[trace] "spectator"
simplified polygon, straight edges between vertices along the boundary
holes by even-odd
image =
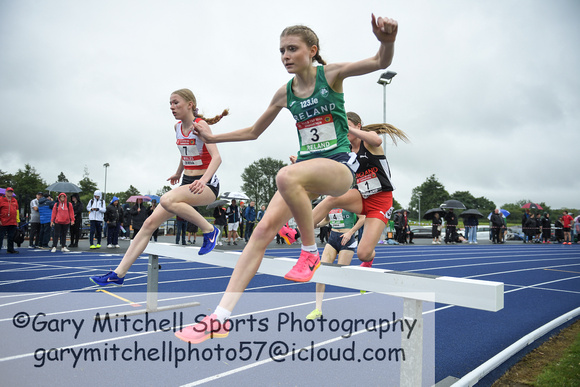
[[[132,239],[134,239],[143,225],[149,214],[147,206],[143,202],[143,198],[137,198],[135,204],[131,209],[131,215],[133,231]]]
[[[248,207],[246,207],[244,213],[244,217],[246,221],[246,224],[244,238],[246,243],[247,243],[253,232],[253,228],[254,228],[256,222],[256,218],[257,214],[256,215],[255,201],[251,201]]]
[[[538,243],[541,243],[542,237],[541,238],[542,232],[542,221],[540,213],[538,213],[535,215],[536,225],[536,233],[535,238]]]
[[[94,197],[90,200],[87,206],[87,211],[89,212],[90,230],[89,240],[90,242],[90,249],[97,249],[101,247],[102,229],[104,217],[106,210],[104,200],[102,200],[102,194],[100,190],[96,190],[94,193]],[[97,243],[95,246],[94,242],[96,236]]]
[[[578,215],[575,219],[574,227],[575,233],[577,239],[579,238],[578,235],[580,235],[580,215]],[[580,240],[577,242],[576,243],[580,242]]]
[[[403,216],[404,221],[402,229],[402,243],[405,243],[414,244],[413,240],[414,234],[410,229],[410,227],[408,221],[408,211],[405,210]],[[408,242],[407,243],[407,238],[409,238]]]
[[[232,199],[230,206],[226,209],[226,214],[228,221],[228,245],[231,245],[232,240],[234,245],[237,245],[236,241],[238,237],[237,231],[239,226],[240,218],[240,211],[238,207],[235,199]]]
[[[556,220],[554,224],[555,230],[555,234],[556,242],[561,244],[564,239],[563,227],[562,220],[562,216],[559,216],[557,220]]]
[[[473,215],[468,215],[468,216],[464,218],[464,224],[466,228],[467,239],[469,242],[469,244],[477,244],[477,232],[478,220],[477,216]]]
[[[239,225],[239,230],[238,239],[241,239],[244,235],[246,221],[243,215],[244,215],[245,208],[247,207],[243,201],[239,201],[239,212],[240,216]]]
[[[499,211],[500,210],[496,208],[490,218],[491,227],[492,235],[492,243],[497,244],[495,243],[500,243],[500,233],[503,226],[503,221],[502,216]],[[534,223],[535,225],[535,220]]]
[[[123,231],[123,237],[120,238],[122,239],[130,239],[131,235],[132,221],[131,209],[131,205],[128,203],[126,203],[122,205],[124,212],[124,219],[122,231]]]
[[[39,240],[40,232],[40,220],[39,205],[39,201],[43,196],[43,192],[38,192],[35,199],[30,202],[30,220],[29,243],[29,248],[35,248],[40,245],[40,238]]]
[[[20,252],[14,249],[14,237],[18,226],[19,210],[19,205],[14,195],[14,191],[12,187],[8,187],[5,192],[5,196],[0,196],[0,249],[3,244],[4,236],[7,235],[7,254],[17,254]]]
[[[39,234],[40,244],[40,248],[45,249],[49,248],[49,244],[52,232],[51,224],[52,210],[54,202],[48,193],[45,193],[41,199],[39,199],[40,230],[40,236]]]
[[[57,201],[53,206],[50,225],[54,228],[53,245],[51,251],[52,253],[56,252],[57,245],[60,239],[61,249],[62,252],[69,252],[66,246],[66,239],[69,226],[75,224],[74,210],[72,204],[67,201],[67,195],[61,192],[58,196]]]
[[[78,193],[73,193],[71,196],[71,201],[73,208],[74,215],[75,221],[73,225],[71,225],[70,232],[71,238],[71,242],[68,247],[78,247],[78,243],[80,238],[83,224],[82,215],[83,210],[83,206]]]
[[[196,239],[199,228],[197,225],[191,222],[188,222],[187,227],[188,243],[191,244],[196,244]],[[193,235],[193,241],[192,243],[191,238]]]
[[[536,227],[536,223],[535,216],[531,215],[530,216],[526,221],[524,229],[524,234],[526,235],[528,243],[533,243],[534,241],[534,237],[536,233],[537,228]]]
[[[262,219],[264,215],[266,210],[266,206],[264,205],[263,204],[258,212],[256,221],[258,222]]]
[[[551,240],[551,221],[549,217],[549,213],[545,212],[543,217],[541,221],[542,233],[542,243],[551,243],[550,238]]]
[[[118,243],[120,229],[122,224],[124,220],[124,212],[121,206],[119,206],[119,197],[114,196],[110,203],[107,207],[105,212],[104,219],[107,225],[107,248],[119,248],[120,246]]]
[[[571,245],[571,230],[572,224],[574,221],[573,217],[565,210],[564,212],[563,210],[562,221],[564,237],[564,241],[563,244],[566,244]]]
[[[176,220],[175,225],[176,231],[175,235],[176,235],[175,243],[178,245],[181,238],[181,243],[182,245],[186,245],[186,240],[187,228],[188,222],[184,219],[179,216],[176,216]]]
[[[453,210],[454,209],[449,209],[445,216],[444,220],[446,221],[446,228],[445,243],[456,243],[457,237],[457,230],[458,220],[456,215]]]
[[[223,242],[221,240],[221,236],[224,235],[224,226],[228,225],[227,224],[226,213],[226,209],[220,206],[216,206],[214,210],[213,217],[214,215],[214,224],[220,231],[220,240],[218,241],[218,245],[223,245]]]
[[[151,205],[148,210],[148,216],[150,216],[154,211],[158,204],[156,199],[154,199],[151,201]],[[158,239],[159,228],[156,228],[152,234],[150,240],[153,239],[156,243]]]
[[[432,237],[433,239],[432,244],[441,244],[440,238],[442,226],[442,221],[440,217],[439,213],[435,213],[432,222]]]
[[[527,221],[530,216],[530,209],[526,209],[523,215],[522,214],[522,219],[521,223],[522,227],[522,231],[524,234],[523,243],[526,243],[528,238],[528,233],[525,225]]]

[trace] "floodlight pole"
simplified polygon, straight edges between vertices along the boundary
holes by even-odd
[[[111,165],[108,163],[103,164],[103,166],[105,169],[105,180],[104,187],[103,200],[106,204],[106,200],[107,184],[107,173],[108,167]]]
[[[421,226],[421,198],[422,192],[420,191],[417,192],[418,198],[418,210],[419,226]]]
[[[397,73],[392,71],[388,71],[380,75],[378,82],[377,83],[383,86],[383,123],[386,123],[386,85],[390,84],[392,80],[392,79]],[[383,147],[384,153],[386,156],[386,134],[383,134]]]

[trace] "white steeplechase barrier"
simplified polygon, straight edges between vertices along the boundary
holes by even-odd
[[[358,266],[346,266],[334,264],[322,264],[316,272],[312,281],[347,288],[370,291],[403,298],[404,318],[416,321],[415,335],[409,340],[404,340],[403,349],[412,355],[412,361],[401,363],[400,386],[417,386],[422,384],[423,317],[422,313],[424,301],[441,303],[495,312],[501,310],[504,305],[504,284],[500,282],[487,281],[402,272],[373,268],[362,268]],[[199,248],[166,243],[149,243],[144,252],[149,255],[147,291],[147,306],[145,310],[132,312],[132,314],[165,310],[199,305],[199,303],[179,304],[161,308],[157,306],[159,256],[163,256],[223,267],[234,268],[241,253],[215,250],[205,255],[198,255]],[[283,277],[298,260],[289,258],[264,257],[258,271],[260,273]]]

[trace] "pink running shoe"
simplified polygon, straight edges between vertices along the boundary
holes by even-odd
[[[307,282],[311,280],[316,270],[320,265],[320,259],[318,251],[316,253],[312,253],[302,250],[299,258],[297,262],[294,266],[284,277],[286,279],[291,281],[300,282]]]
[[[232,326],[231,321],[227,320],[223,323],[217,320],[217,315],[213,314],[206,317],[200,322],[192,326],[186,327],[175,333],[176,337],[186,342],[197,344],[201,343],[210,338],[223,338],[227,337]]]
[[[296,241],[296,230],[295,230],[291,228],[287,226],[289,225],[284,225],[280,231],[278,233],[285,241],[288,245],[290,245]]]
[[[371,268],[372,266],[373,261],[374,263],[374,258],[373,260],[366,262],[363,261],[360,265],[360,267],[366,267]]]

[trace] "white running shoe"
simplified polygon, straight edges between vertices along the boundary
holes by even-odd
[[[66,247],[62,247],[61,250],[63,252],[70,252],[70,250]]]
[[[52,247],[51,252],[52,253],[56,252],[56,247]]]
[[[115,247],[111,244],[108,244],[107,247],[108,248],[112,248]]]

